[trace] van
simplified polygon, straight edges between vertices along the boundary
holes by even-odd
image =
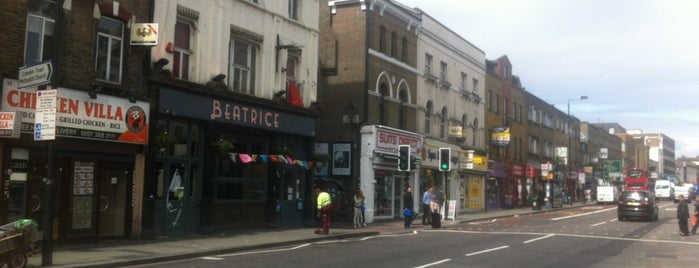
[[[655,192],[656,198],[661,199],[666,199],[670,201],[674,200],[675,198],[674,188],[672,184],[669,180],[657,180],[655,186]]]
[[[616,186],[598,186],[597,189],[597,203],[616,203],[618,200],[618,190]]]

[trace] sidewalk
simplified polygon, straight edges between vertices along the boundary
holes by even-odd
[[[387,234],[404,233],[422,229],[419,218],[414,221],[414,229],[405,230],[401,219],[374,222],[363,228],[352,228],[352,223],[337,223],[330,231],[330,235],[316,235],[311,228],[275,229],[240,229],[230,230],[212,235],[190,235],[171,238],[161,238],[150,240],[107,240],[93,244],[67,245],[54,245],[52,260],[52,267],[118,267],[199,257],[220,254],[320,241]],[[490,211],[482,211],[458,215],[456,220],[449,220],[443,221],[443,227],[448,227],[459,223],[529,214],[590,205],[595,205],[594,201],[586,204],[576,203],[571,206],[566,205],[561,208],[542,208],[542,210],[532,210],[531,207]],[[41,267],[42,257],[39,253],[29,258],[29,267]]]

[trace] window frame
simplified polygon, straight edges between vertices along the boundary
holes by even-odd
[[[45,55],[52,53],[47,53],[46,48],[47,43],[46,36],[54,36],[55,28],[55,20],[47,17],[36,14],[29,13],[25,30],[25,37],[23,61],[25,65],[32,65],[40,63],[44,61],[49,55]],[[38,44],[36,50],[32,52],[38,57],[35,61],[29,61],[30,55],[28,55],[30,51],[29,49],[30,37],[29,33],[31,28],[30,25],[32,23],[32,19],[36,19],[40,20],[41,26],[40,32],[36,32],[38,39]],[[49,35],[47,33],[47,26],[50,22],[54,31]],[[54,39],[55,42],[55,36]]]
[[[125,25],[124,21],[102,15],[98,23],[95,63],[96,80],[102,81],[108,83],[121,84],[123,76],[124,54],[124,37],[125,31],[124,29]],[[113,41],[118,41],[119,45],[119,51],[118,68],[116,81],[111,79],[113,58],[111,53],[113,49]],[[102,24],[103,20],[112,22],[121,26],[119,30],[121,34],[121,37],[102,32],[100,24]],[[100,53],[102,49],[101,42],[102,38],[106,38],[107,44],[106,54],[104,76],[100,76]]]
[[[178,19],[175,26],[175,36],[173,44],[173,76],[178,79],[187,80],[191,80],[191,66],[193,55],[193,50],[192,48],[194,36],[193,37],[193,32],[194,25],[190,21]],[[178,23],[187,27],[188,48],[178,46],[177,42],[178,38],[178,33],[177,29]],[[185,65],[186,70],[182,69],[182,59],[186,57],[187,61],[186,66]],[[182,71],[186,71],[187,72],[183,77]]]
[[[229,89],[232,91],[251,95],[255,95],[255,90],[257,67],[258,44],[242,38],[232,35],[229,45],[229,71],[227,76]],[[246,65],[241,65],[236,63],[236,55],[235,51],[237,50],[236,45],[238,43],[247,45],[246,51],[247,59]],[[236,76],[236,70],[247,70],[245,89],[235,87],[241,85],[237,84],[240,82]]]

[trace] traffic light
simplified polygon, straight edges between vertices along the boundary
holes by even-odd
[[[411,167],[410,154],[410,146],[408,145],[399,145],[399,149],[398,170],[401,171],[409,171]]]
[[[450,171],[451,169],[451,161],[450,163],[451,155],[451,148],[440,148],[439,151],[439,170],[442,171]]]

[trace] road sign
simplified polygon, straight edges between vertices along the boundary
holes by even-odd
[[[34,131],[34,140],[55,140],[56,121],[57,95],[58,90],[54,89],[50,90],[41,90],[36,92],[37,97],[36,100],[35,126]]]
[[[46,61],[44,62],[30,66],[24,66],[19,68],[19,80],[18,87],[19,89],[29,87],[47,84],[51,83],[53,72],[52,61]]]

